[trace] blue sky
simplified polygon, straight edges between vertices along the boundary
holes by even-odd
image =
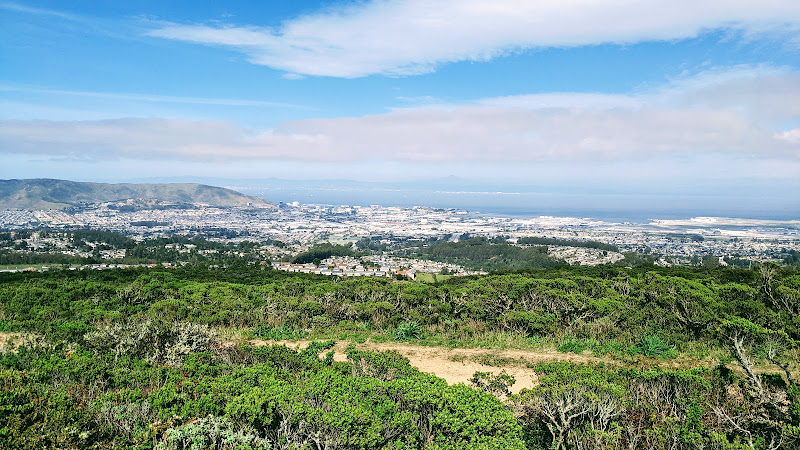
[[[210,2],[0,1],[0,159],[0,178],[54,177],[81,180],[120,180],[153,176],[340,178],[370,181],[421,179],[452,175],[493,184],[522,183],[591,189],[683,191],[694,186],[714,192],[777,188],[775,193],[786,207],[797,208],[800,185],[800,5],[796,0],[703,1],[577,0],[555,1],[515,0]]]

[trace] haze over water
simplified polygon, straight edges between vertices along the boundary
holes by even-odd
[[[254,188],[239,188],[244,193],[263,196],[273,202],[340,205],[374,205],[407,207],[424,206],[439,208],[452,208],[504,217],[536,217],[543,215],[562,217],[586,217],[615,222],[643,222],[652,219],[678,219],[702,216],[728,217],[756,219],[793,220],[800,218],[796,209],[777,207],[767,199],[750,197],[738,198],[715,196],[629,195],[512,192],[459,192],[424,190],[364,189],[299,189],[295,187],[284,189],[272,186],[269,190]],[[751,205],[758,201],[763,202],[760,208]]]

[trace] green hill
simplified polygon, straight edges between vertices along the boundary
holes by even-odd
[[[59,209],[86,204],[134,200],[138,203],[142,201],[152,201],[166,203],[195,203],[221,207],[239,206],[270,207],[275,206],[265,199],[248,196],[229,189],[193,183],[169,184],[117,184],[78,182],[52,179],[27,179],[21,180],[0,180],[0,209],[23,209],[28,210]]]

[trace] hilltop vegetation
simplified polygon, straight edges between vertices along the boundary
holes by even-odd
[[[195,264],[202,263],[210,265],[216,264],[241,266],[260,262],[267,255],[256,247],[262,247],[250,241],[231,242],[223,243],[202,238],[177,235],[167,237],[151,238],[137,241],[117,232],[86,229],[40,229],[28,230],[0,231],[0,265],[46,264],[51,266],[108,263],[135,264],[155,264],[166,263],[175,264],[188,263]],[[268,241],[267,243],[281,243],[277,241]]]
[[[576,338],[634,346],[647,336],[657,336],[681,351],[698,343],[711,346],[720,345],[719,327],[726,321],[742,318],[764,329],[784,333],[793,341],[800,340],[800,274],[769,265],[763,270],[713,270],[649,268],[627,269],[611,267],[583,268],[562,267],[546,271],[497,274],[480,277],[456,277],[437,284],[398,282],[383,278],[331,278],[266,270],[253,266],[239,266],[226,270],[194,266],[166,271],[122,270],[103,272],[56,272],[36,274],[1,274],[2,328],[7,331],[33,331],[65,339],[77,338],[68,331],[90,329],[99,321],[113,321],[120,317],[201,323],[219,327],[259,328],[263,326],[284,327],[321,333],[349,326],[391,331],[402,324],[414,321],[430,332],[464,341],[484,330],[497,330],[528,337]]]
[[[273,205],[263,199],[247,196],[229,189],[193,183],[175,184],[117,184],[78,182],[52,179],[33,179],[13,180],[0,180],[0,209],[26,209],[30,210],[49,209],[63,209],[69,207],[90,204],[131,200],[139,200],[139,207],[146,205],[146,201],[177,204],[203,203],[212,206],[249,206],[264,207]]]
[[[800,336],[800,273],[765,264],[755,269],[567,268],[450,279],[436,285],[376,279],[335,279],[270,271],[247,265],[224,271],[195,266],[174,270],[0,274],[0,332],[33,333],[23,346],[0,357],[0,445],[6,448],[120,446],[172,448],[326,448],[726,448],[788,448],[800,438],[800,388],[797,383],[798,340]],[[329,342],[318,342],[305,351],[227,343],[221,336],[235,331],[266,338],[355,339],[400,340],[455,346],[489,345],[507,335],[506,342],[551,342],[562,351],[591,351],[615,364],[531,363],[540,383],[509,398],[502,393],[505,379],[476,374],[476,388],[446,385],[442,380],[417,371],[400,355],[349,350],[347,362],[333,362]],[[665,358],[706,358],[709,354],[722,355],[717,362],[661,370],[656,363]]]
[[[564,261],[548,256],[548,250],[546,246],[522,247],[511,244],[502,239],[487,239],[483,237],[474,237],[453,242],[446,240],[435,240],[428,242],[420,242],[406,248],[397,253],[407,256],[411,256],[460,265],[471,269],[492,270],[513,270],[549,268],[565,264]]]

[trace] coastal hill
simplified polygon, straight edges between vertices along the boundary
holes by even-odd
[[[58,209],[89,204],[133,200],[138,203],[145,202],[192,204],[203,204],[219,207],[231,207],[231,206],[264,208],[273,207],[272,203],[262,198],[248,196],[229,189],[193,183],[165,184],[118,184],[79,182],[52,179],[13,179],[0,181],[0,209],[18,209],[31,210]]]

